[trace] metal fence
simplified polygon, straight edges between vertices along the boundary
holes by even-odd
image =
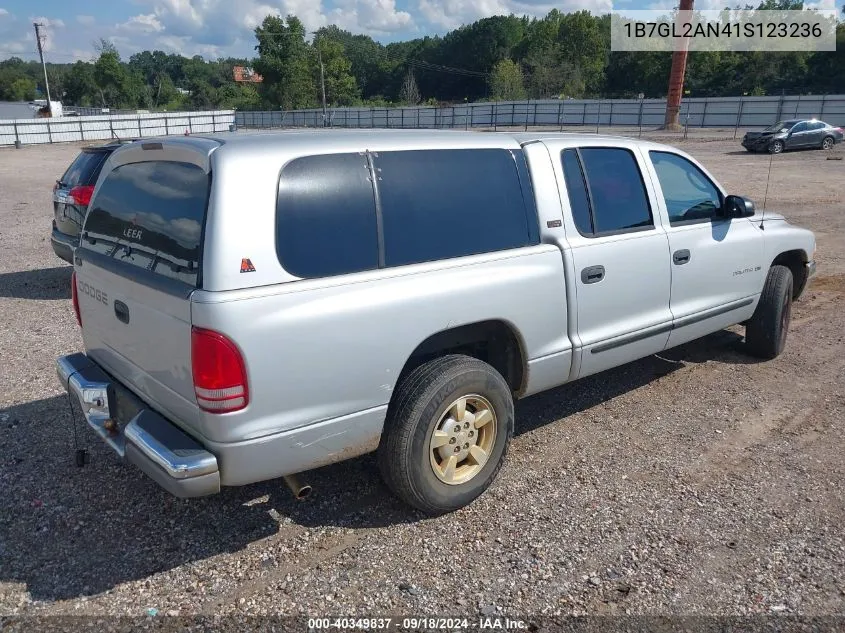
[[[137,138],[188,133],[211,133],[228,131],[234,123],[237,128],[256,129],[315,127],[372,128],[526,129],[537,127],[563,130],[568,127],[600,128],[617,126],[642,129],[657,128],[664,123],[666,100],[609,99],[605,100],[550,100],[462,104],[442,107],[350,108],[331,109],[325,118],[321,109],[257,112],[224,110],[220,111],[118,114],[37,119],[0,120],[0,146],[123,138]],[[739,128],[763,127],[786,118],[818,118],[834,125],[845,126],[845,95],[785,96],[774,97],[729,97],[684,99],[679,119],[686,128],[733,128],[735,137]]]
[[[236,114],[231,109],[222,111],[108,115],[34,119],[0,120],[0,145],[20,145],[78,141],[139,138],[167,135],[222,132],[230,130]]]
[[[298,127],[384,128],[480,128],[491,129],[506,128],[552,127],[562,129],[568,126],[594,127],[621,126],[645,128],[655,128],[664,124],[666,100],[609,99],[605,100],[551,100],[463,104],[443,107],[349,108],[331,109],[325,119],[321,109],[287,111],[237,112],[235,120],[237,127],[264,129]],[[738,128],[764,127],[785,118],[818,118],[834,125],[845,125],[845,95],[785,96],[773,97],[737,97],[691,98],[683,100],[680,114],[681,124],[687,127]]]

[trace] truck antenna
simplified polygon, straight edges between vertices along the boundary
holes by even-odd
[[[770,152],[770,160],[768,168],[766,187],[764,196],[763,207],[763,213],[761,218],[760,229],[764,231],[764,222],[767,200],[768,193],[774,154]]]

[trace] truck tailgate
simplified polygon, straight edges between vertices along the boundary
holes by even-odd
[[[77,264],[76,279],[85,348],[89,356],[153,407],[158,409],[193,429],[197,429],[198,417],[191,372],[191,344],[190,301],[188,297],[145,285],[97,265],[97,260],[82,253]]]
[[[105,165],[85,221],[75,259],[76,287],[86,353],[145,402],[188,430],[201,434],[200,419],[193,383],[191,353],[191,295],[201,284],[201,243],[210,189],[208,154],[205,147],[189,149],[177,142],[165,141],[123,148],[114,152]]]

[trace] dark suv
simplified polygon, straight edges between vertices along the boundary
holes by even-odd
[[[78,245],[80,227],[84,220],[91,197],[102,167],[108,157],[114,150],[131,141],[114,141],[104,145],[83,148],[53,188],[53,198],[54,216],[51,239],[53,249],[57,256],[72,264],[73,249]]]

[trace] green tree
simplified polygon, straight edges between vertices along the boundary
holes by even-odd
[[[318,54],[318,62],[323,62],[327,103],[334,106],[347,106],[356,103],[360,98],[360,94],[355,77],[351,74],[351,61],[345,56],[343,44],[333,39],[316,37],[315,44]],[[315,85],[319,80],[319,67],[316,67]]]
[[[66,75],[65,82],[65,91],[64,98],[68,104],[82,106],[91,106],[99,102],[98,97],[98,87],[94,79],[94,65],[81,61],[77,61],[70,68]]]
[[[102,39],[97,47],[100,52],[99,58],[94,65],[93,77],[99,93],[100,102],[103,107],[118,108],[128,108],[137,107],[140,98],[141,80],[137,75],[130,74],[127,66],[121,62],[119,53],[112,43]]]
[[[191,83],[191,93],[188,99],[188,104],[192,110],[203,110],[212,109],[218,105],[218,91],[208,83],[198,82]]]
[[[254,65],[256,71],[263,76],[262,92],[268,104],[287,110],[316,106],[317,91],[312,70],[311,54],[305,39],[305,29],[301,21],[294,16],[289,16],[285,19],[275,16],[267,16],[259,27],[254,30],[258,42],[256,49],[259,56]]]
[[[599,18],[593,16],[586,10],[563,15],[560,19],[558,38],[560,61],[570,64],[570,76],[579,76],[577,83],[583,82],[587,93],[596,94],[602,92],[604,71],[610,46],[606,41]],[[609,33],[609,22],[607,28]]]
[[[366,99],[383,92],[386,79],[390,76],[387,70],[389,64],[385,47],[366,35],[355,35],[336,26],[332,25],[318,30],[314,39],[319,42],[329,40],[340,43],[343,48],[344,57],[349,60],[350,66],[349,72],[354,77],[362,98]]]
[[[225,109],[254,110],[259,108],[261,104],[261,98],[255,86],[250,84],[239,85],[233,82],[220,86],[218,93],[218,106]]]
[[[167,54],[159,50],[154,51],[143,51],[131,56],[128,65],[130,72],[135,73],[144,83],[144,98],[149,108],[157,108],[161,104],[171,101],[176,95],[174,80],[168,71],[170,58]]]
[[[421,102],[422,98],[414,74],[409,70],[406,75],[399,95],[400,101],[403,105],[415,106]]]
[[[32,79],[21,77],[12,82],[9,92],[9,97],[14,101],[33,101],[36,97],[36,83]]]
[[[520,100],[526,97],[523,74],[519,65],[509,59],[504,59],[496,64],[493,69],[491,76],[491,97],[495,100]]]

